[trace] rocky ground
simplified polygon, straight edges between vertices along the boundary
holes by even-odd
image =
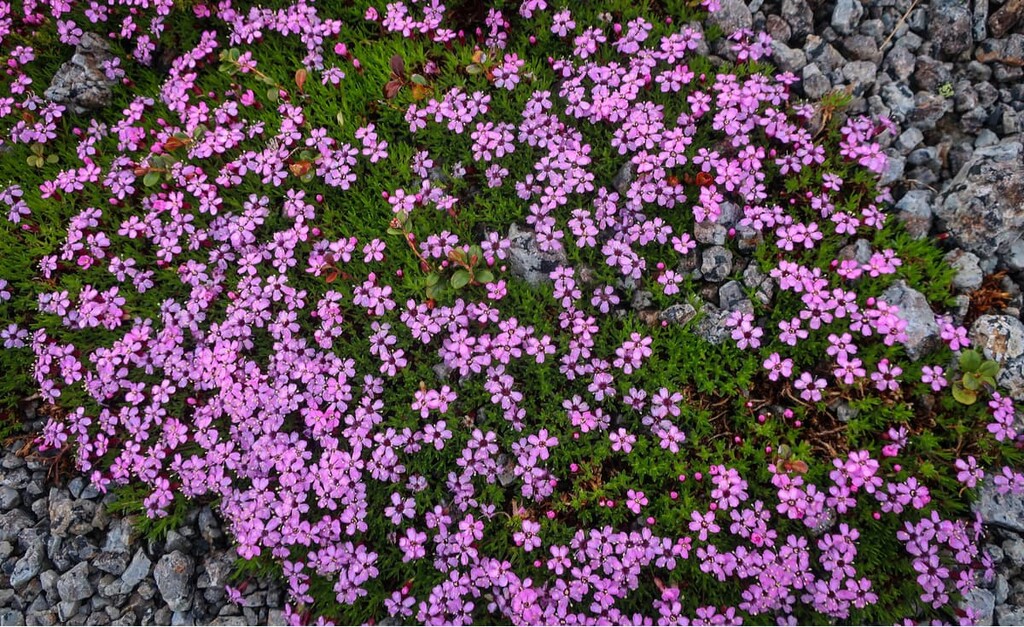
[[[26,441],[17,439],[0,451],[0,626],[23,625],[227,625],[284,624],[282,610],[285,601],[282,587],[273,580],[253,580],[235,587],[244,588],[242,605],[227,602],[225,587],[234,568],[233,552],[216,516],[208,506],[191,510],[182,526],[159,541],[142,540],[133,519],[110,514],[111,496],[104,497],[79,476],[59,486],[47,482],[48,463],[17,454]]]
[[[891,165],[884,179],[892,184],[896,213],[915,237],[939,236],[949,244],[949,258],[959,270],[955,285],[960,295],[959,317],[968,316],[971,297],[993,273],[1006,272],[983,286],[988,292],[1005,291],[1001,309],[972,321],[971,336],[987,355],[1003,364],[1000,382],[1017,400],[1024,400],[1024,326],[1020,319],[1024,278],[1024,112],[1024,0],[879,0],[873,1],[725,0],[716,20],[727,30],[744,27],[768,32],[774,37],[776,65],[802,77],[803,94],[814,100],[834,89],[848,89],[854,99],[848,111],[889,117],[899,128],[885,136]],[[242,606],[228,603],[224,587],[232,568],[231,548],[214,513],[207,507],[191,511],[184,525],[159,542],[145,542],[133,530],[132,521],[108,513],[109,501],[79,477],[57,486],[48,482],[46,465],[17,455],[24,442],[14,441],[0,453],[0,626],[28,624],[280,624],[284,599],[280,586],[270,581],[247,581]],[[987,549],[999,566],[996,573],[968,601],[983,610],[989,624],[1024,624],[1024,499],[999,497],[985,489],[976,507],[992,532]],[[734,270],[733,254],[717,241],[722,234],[711,230],[698,236],[707,247],[692,269],[713,284]],[[933,314],[915,291],[896,287],[887,299],[900,303],[922,345],[938,333]],[[709,291],[702,332],[711,340],[724,330],[714,313],[742,307],[743,289],[736,281]],[[103,104],[103,81],[90,81],[88,54],[82,54],[76,66],[59,75],[47,95],[83,91],[65,83],[84,77],[90,98]],[[687,304],[656,313],[667,320],[690,320],[697,312]],[[744,282],[771,295],[771,281],[747,271]],[[644,309],[642,292],[637,292],[636,309]]]

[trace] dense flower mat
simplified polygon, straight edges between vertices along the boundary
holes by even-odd
[[[291,620],[686,624],[972,620],[956,603],[988,567],[968,500],[986,472],[1001,492],[1021,491],[1013,404],[992,387],[992,366],[977,358],[959,321],[939,315],[941,342],[920,347],[885,289],[917,289],[940,314],[951,299],[949,270],[936,243],[911,240],[889,216],[888,192],[875,184],[887,161],[877,140],[892,124],[842,114],[843,94],[803,103],[793,90],[795,76],[772,71],[766,34],[724,32],[704,19],[717,2],[550,2],[268,2],[24,0],[0,5],[2,47],[0,290],[4,402],[37,387],[50,417],[40,444],[69,456],[95,483],[148,514],[151,533],[173,525],[191,498],[216,502],[250,571],[281,572],[289,584]],[[112,48],[95,81],[112,92],[112,105],[91,111],[42,97],[57,68],[94,33]],[[730,306],[707,303],[727,278],[744,290]]]

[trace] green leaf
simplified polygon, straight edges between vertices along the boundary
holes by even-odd
[[[977,393],[966,389],[958,382],[953,384],[952,392],[954,399],[965,405],[970,405],[976,402],[977,398]]]
[[[160,182],[161,176],[159,172],[151,171],[144,176],[143,180],[143,184],[148,187],[151,187],[156,185]]]
[[[278,103],[280,96],[278,89],[275,87],[271,87],[273,88],[268,89],[266,93],[269,101],[273,103]]]
[[[960,365],[962,369],[968,372],[972,372],[977,371],[982,364],[982,357],[976,350],[967,350],[962,353],[960,360]]]
[[[425,77],[419,74],[413,74],[411,77],[411,81],[416,84],[427,87],[428,83]]]
[[[487,269],[484,269],[477,272],[475,277],[477,281],[484,284],[493,282],[495,279],[493,272]]]
[[[397,228],[390,227],[387,229],[387,233],[391,235],[403,235],[403,231],[402,230]]]
[[[480,74],[484,71],[481,65],[476,64],[472,64],[466,67],[466,72],[471,75],[476,75]]]
[[[456,289],[460,289],[468,284],[470,280],[470,276],[469,272],[463,269],[460,269],[455,272],[451,278],[450,281],[451,286]]]
[[[968,390],[975,391],[981,387],[980,377],[974,373],[966,373],[963,377],[962,386]]]
[[[991,360],[987,360],[977,369],[978,373],[984,376],[991,377],[997,376],[1000,370],[1000,365],[996,362]]]
[[[440,280],[440,276],[437,272],[433,272],[428,274],[426,278],[426,286],[434,286],[438,284]]]

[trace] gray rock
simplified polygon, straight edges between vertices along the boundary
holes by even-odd
[[[743,287],[740,282],[733,280],[726,283],[721,286],[718,291],[719,299],[719,305],[722,309],[730,311],[736,310],[741,308],[745,310],[748,309],[752,312],[753,310],[751,302],[746,296]]]
[[[918,128],[911,127],[907,129],[896,139],[895,146],[904,155],[908,154],[920,144],[924,139],[924,133]]]
[[[841,35],[849,35],[854,31],[863,14],[864,10],[859,0],[837,0],[831,18],[831,25],[834,30]]]
[[[977,255],[960,249],[955,249],[945,255],[944,260],[957,270],[952,282],[954,288],[963,292],[973,291],[981,287],[984,278]]]
[[[987,590],[979,588],[974,588],[965,595],[961,605],[964,608],[971,608],[976,614],[978,618],[972,624],[981,626],[993,624],[993,615],[995,608],[995,599],[993,594]]]
[[[1004,257],[1009,255],[1012,246],[1020,240],[1024,222],[1024,164],[1021,157],[1024,146],[1019,142],[1005,142],[994,146],[979,148],[937,199],[935,205],[936,214],[944,223],[954,242],[964,249],[984,257],[995,256]]]
[[[97,513],[97,503],[86,500],[73,500],[67,497],[61,498],[52,490],[49,505],[50,531],[55,537],[79,536],[89,534],[94,528],[93,520]]]
[[[908,357],[915,361],[937,347],[941,342],[939,335],[939,328],[934,315],[924,295],[908,286],[904,280],[898,280],[881,295],[881,299],[890,305],[898,306],[898,315],[908,323],[905,331],[907,338],[905,346]]]
[[[753,17],[751,11],[742,0],[721,0],[719,11],[710,14],[708,21],[720,27],[725,35],[729,35],[740,29],[751,29],[753,26]]]
[[[771,303],[774,294],[775,284],[772,278],[767,274],[761,271],[755,262],[749,265],[743,272],[743,284],[754,291],[754,296],[757,301],[764,305]]]
[[[847,37],[842,40],[840,46],[847,58],[857,61],[869,61],[876,65],[880,62],[882,57],[875,39],[871,36],[859,34],[855,34]]]
[[[799,40],[812,32],[814,16],[812,11],[806,0],[783,0],[781,4],[781,15],[790,26],[792,33],[792,37]]]
[[[644,290],[638,290],[633,293],[631,301],[631,306],[634,310],[639,311],[645,310],[651,307],[653,302],[653,295],[650,291]]]
[[[911,125],[922,130],[929,130],[934,129],[937,123],[943,116],[952,111],[954,105],[952,101],[936,93],[921,91],[914,95],[914,108],[906,115],[906,120]]]
[[[534,231],[521,228],[514,223],[509,229],[509,239],[511,243],[509,254],[509,263],[512,273],[534,287],[550,280],[549,276],[557,267],[569,265],[564,250],[554,251],[541,251],[538,247],[538,243]]]
[[[823,96],[831,89],[831,84],[829,80],[822,72],[815,62],[804,66],[802,74],[802,82],[803,90],[808,99],[815,100],[819,99]]]
[[[57,581],[57,588],[59,596],[62,601],[71,603],[84,600],[93,595],[93,588],[89,580],[89,564],[86,562],[81,562],[70,570],[63,574]]]
[[[201,537],[208,543],[212,544],[222,537],[223,533],[220,528],[217,518],[209,506],[204,506],[200,511],[198,519],[198,526]]]
[[[30,545],[25,553],[15,564],[9,580],[11,586],[16,589],[20,588],[36,577],[41,571],[45,555],[43,544],[40,540]]]
[[[1005,605],[995,608],[995,616],[996,624],[1001,625],[1024,625],[1024,607],[1012,605]]]
[[[621,197],[625,197],[629,191],[632,184],[636,177],[636,166],[630,161],[626,161],[620,168],[612,180],[612,185]]]
[[[172,612],[185,612],[191,608],[193,596],[192,577],[194,569],[194,563],[191,557],[184,554],[179,551],[175,551],[161,556],[154,570],[154,579],[163,599]]]
[[[973,41],[973,30],[972,16],[966,0],[933,0],[930,6],[927,24],[928,35],[938,53],[947,57],[953,57],[970,48]]]
[[[731,273],[733,265],[733,256],[732,252],[722,246],[713,246],[704,250],[702,254],[701,272],[704,279],[711,282],[721,282]]]
[[[6,627],[9,626],[26,625],[24,613],[12,607],[7,607],[0,609],[0,626]]]
[[[781,16],[772,14],[766,17],[765,28],[768,33],[774,42],[779,42],[784,43],[789,41],[792,36],[792,30],[787,22]]]
[[[907,80],[913,72],[916,64],[916,56],[905,46],[894,46],[886,57],[884,65],[896,80],[903,82]]]
[[[972,509],[980,514],[982,523],[1004,527],[1018,534],[1024,534],[1024,496],[1010,493],[1002,495],[998,493],[990,475],[985,477],[979,488],[977,501],[972,505]]]
[[[23,510],[19,509],[15,509],[4,514],[0,514],[0,541],[16,541],[21,531],[32,526],[35,522],[30,515]]]
[[[694,224],[694,239],[701,244],[724,245],[728,234],[728,229],[723,225],[717,222],[712,222],[705,221]]]
[[[806,55],[802,49],[796,48],[791,48],[780,41],[773,41],[772,46],[772,60],[779,70],[786,72],[798,73],[806,64]]]
[[[1014,538],[1004,541],[1002,546],[1005,557],[1012,563],[1014,567],[1019,568],[1024,567],[1024,541],[1018,538]]]
[[[119,582],[122,595],[130,592],[144,579],[149,575],[152,563],[141,548],[136,551],[131,561],[125,570],[121,575]]]
[[[1009,584],[1007,578],[1001,573],[997,573],[993,590],[996,605],[997,604],[1004,604],[1009,595]]]
[[[986,359],[990,359],[1000,364],[1001,368],[996,381],[1014,400],[1024,400],[1024,326],[1019,319],[1008,315],[985,315],[978,318],[971,327],[970,334],[973,345],[980,350]]]
[[[1003,39],[988,39],[981,42],[976,50],[976,60],[986,63],[996,62],[1016,67],[1024,66],[1024,34],[1014,33]]]
[[[906,84],[898,83],[891,83],[884,86],[881,91],[881,95],[891,113],[891,117],[898,123],[903,123],[914,109],[915,105],[914,95],[910,89]]]
[[[659,320],[673,324],[684,325],[693,319],[697,314],[696,309],[688,303],[682,303],[673,305],[659,313]]]
[[[704,340],[712,344],[719,345],[730,335],[730,331],[725,322],[730,313],[706,302],[702,308],[702,315],[698,321],[695,329],[695,333]]]
[[[932,192],[925,190],[911,190],[906,193],[896,205],[899,220],[904,223],[909,234],[918,239],[926,237],[930,232],[933,220],[931,203],[932,197]]]
[[[21,497],[19,492],[15,488],[5,487],[0,488],[0,511],[9,511],[17,507],[21,502]]]
[[[103,551],[118,553],[126,553],[130,552],[130,545],[138,538],[138,532],[130,518],[123,518],[115,521],[109,527],[103,546]]]
[[[123,573],[127,567],[129,558],[128,554],[124,553],[114,553],[104,551],[96,555],[93,559],[93,566],[99,570],[114,575],[119,575]]]
[[[81,37],[71,60],[61,66],[44,93],[45,97],[51,101],[67,105],[73,112],[80,115],[110,105],[112,97],[112,88],[116,83],[107,78],[103,67],[104,63],[115,58],[106,42],[101,36],[93,33],[85,33]]]
[[[843,74],[847,82],[855,87],[854,94],[862,94],[874,84],[877,72],[877,67],[875,63],[868,61],[851,61],[843,66]]]

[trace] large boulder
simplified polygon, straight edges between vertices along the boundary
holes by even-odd
[[[951,236],[959,246],[983,258],[998,257],[1005,262],[1012,254],[1014,245],[1020,240],[1024,222],[1024,146],[1019,142],[1006,142],[978,149],[936,201],[935,212]]]

